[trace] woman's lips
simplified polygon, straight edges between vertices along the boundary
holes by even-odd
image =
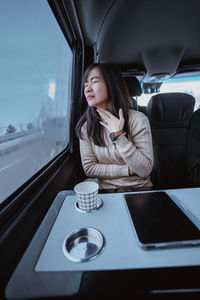
[[[94,96],[90,95],[88,97],[87,95],[87,100],[90,100],[94,98]]]

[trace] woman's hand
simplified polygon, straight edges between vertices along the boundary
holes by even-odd
[[[101,108],[98,108],[97,111],[99,114],[102,120],[100,123],[102,125],[106,128],[107,128],[110,133],[113,132],[115,132],[123,130],[125,121],[123,116],[123,112],[121,108],[119,110],[119,119],[113,115],[113,114],[108,111]]]
[[[133,171],[128,167],[129,172],[129,176],[130,176],[134,175],[134,171]]]

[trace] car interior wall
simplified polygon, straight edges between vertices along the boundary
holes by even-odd
[[[22,189],[14,194],[9,201],[11,204],[16,200],[21,203],[17,209],[11,209],[8,218],[4,222],[4,226],[1,226],[0,249],[1,280],[0,293],[3,294],[7,282],[33,236],[43,219],[56,196],[61,190],[72,190],[75,184],[86,178],[82,168],[79,151],[77,145],[77,139],[74,133],[75,124],[80,116],[80,88],[82,64],[82,49],[79,44],[74,49],[74,70],[72,84],[72,91],[76,91],[71,97],[72,102],[71,111],[71,127],[70,144],[71,148],[60,154],[56,164],[52,163],[53,166],[47,170],[46,175],[42,175],[40,181],[29,190],[27,185],[24,192]],[[79,87],[75,89],[75,83]],[[37,178],[38,174],[36,174],[36,182]]]
[[[8,280],[22,256],[25,250],[43,219],[56,196],[61,190],[72,190],[75,184],[81,181],[84,175],[77,155],[74,154],[69,156],[58,169],[56,173],[50,175],[48,179],[46,178],[44,183],[39,186],[37,191],[33,195],[32,191],[30,195],[24,195],[25,199],[29,199],[29,203],[24,205],[17,213],[16,217],[10,218],[11,224],[6,226],[3,233],[1,232],[0,246],[1,284],[0,293],[3,292]]]
[[[114,2],[105,0],[98,2],[101,13],[98,20],[96,17],[98,11],[94,5],[93,10],[94,14],[87,18],[87,6],[91,1],[85,1],[86,5],[84,6],[82,0],[76,0],[75,3],[79,11],[79,17],[83,25],[85,21],[85,27],[82,28],[86,43],[83,50],[83,46],[80,37],[74,45],[74,59],[73,66],[72,95],[71,99],[72,103],[71,112],[70,137],[70,149],[60,156],[59,163],[52,168],[33,189],[24,193],[21,197],[21,204],[17,210],[11,210],[9,216],[9,221],[4,223],[4,225],[1,229],[0,247],[0,261],[3,277],[1,277],[1,293],[2,293],[9,278],[45,215],[57,194],[62,190],[68,190],[73,189],[74,185],[86,178],[81,163],[78,140],[75,134],[75,127],[78,120],[85,109],[87,104],[81,100],[81,82],[83,71],[93,62],[97,60],[96,54],[96,41],[99,41],[98,47],[101,46],[100,42],[107,38],[106,23],[104,20],[106,13],[110,11]],[[105,49],[102,49],[99,57],[102,61],[107,50],[110,54],[110,61],[115,58],[120,60],[120,57],[112,56],[112,51],[110,52],[110,44],[108,43]],[[92,25],[93,27],[92,19],[95,18],[95,28],[100,28],[97,31],[93,30],[91,35],[87,36]],[[192,60],[189,56],[189,50],[184,53],[185,59],[189,64]],[[119,0],[119,4],[116,8],[115,12],[123,6],[123,2]],[[133,65],[126,64],[120,67],[127,69]],[[141,8],[142,6],[139,1],[135,1],[135,5]],[[148,10],[145,14],[145,21],[149,18],[153,19],[152,16],[147,16]],[[179,51],[180,54],[175,62],[177,62],[183,53]],[[160,185],[155,185],[153,189],[159,189]],[[198,55],[195,56],[194,61],[198,62]],[[155,17],[157,24],[162,24],[162,20],[157,21]],[[124,39],[128,40],[129,34],[128,32]],[[116,34],[116,43],[119,43],[119,39]],[[142,112],[146,114],[146,107],[143,108]],[[198,54],[198,42],[195,50]],[[184,187],[189,187],[186,180]],[[116,27],[116,31],[120,25],[118,22]],[[136,22],[140,16],[135,16]],[[131,1],[128,1],[128,5],[132,5]],[[96,40],[96,31],[99,35]],[[149,59],[146,55],[144,61]],[[142,59],[137,60],[142,64]],[[146,30],[142,23],[141,27]],[[112,21],[110,16],[108,22]],[[141,65],[137,64],[139,70]],[[62,2],[67,4],[67,0]],[[183,1],[184,6],[187,1]],[[146,1],[150,8],[151,5]],[[158,1],[159,7],[162,6]],[[191,27],[196,24],[190,24]],[[61,26],[63,30],[64,32],[64,26]],[[168,4],[164,4],[169,8]],[[172,188],[177,187],[176,184]],[[48,2],[53,4],[53,1]],[[129,55],[132,55],[131,50]],[[180,5],[175,4],[176,7]],[[189,11],[191,15],[191,8]],[[135,45],[135,38],[133,42]],[[169,188],[173,186],[166,186]],[[61,20],[57,17],[58,21]],[[128,21],[130,22],[131,18]]]

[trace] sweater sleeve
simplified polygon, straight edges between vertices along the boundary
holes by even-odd
[[[122,177],[129,176],[128,167],[127,165],[113,164],[105,164],[99,163],[99,162],[93,150],[93,144],[91,140],[88,136],[87,133],[86,126],[83,125],[81,135],[82,135],[82,139],[80,139],[80,151],[82,164],[86,175],[89,177],[108,178],[118,178]]]
[[[117,138],[116,143],[117,148],[121,156],[128,166],[132,170],[140,177],[144,178],[150,175],[153,168],[153,154],[152,139],[150,127],[149,122],[147,118],[144,114],[134,111],[136,112],[130,112],[129,116],[130,136],[128,140],[125,135],[121,135]]]

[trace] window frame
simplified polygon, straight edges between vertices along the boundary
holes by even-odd
[[[0,204],[0,212],[1,210],[0,219],[0,245],[2,244],[5,237],[10,231],[20,220],[23,216],[27,208],[31,205],[32,201],[36,201],[36,197],[40,197],[41,192],[44,187],[48,187],[53,177],[55,177],[62,169],[71,154],[77,155],[75,149],[77,145],[77,139],[74,133],[74,125],[79,117],[75,110],[75,104],[77,107],[77,98],[80,97],[80,93],[75,88],[80,82],[82,78],[76,78],[77,69],[78,70],[83,67],[83,48],[82,37],[76,36],[72,30],[68,17],[62,17],[65,13],[65,9],[62,4],[62,2],[53,1],[47,1],[53,13],[72,52],[72,64],[71,97],[69,105],[69,142],[65,149],[64,149],[30,178],[6,199]],[[51,199],[50,205],[53,199]]]
[[[75,33],[72,29],[70,20],[74,19],[78,22],[76,14],[75,7],[71,8],[70,19],[66,17],[66,13],[61,1],[48,0],[48,3],[72,51],[73,60],[72,65],[71,97],[70,104],[70,118],[69,123],[70,125],[69,140],[67,147],[19,188],[0,205],[0,260],[2,277],[0,274],[2,294],[10,277],[28,245],[43,219],[56,196],[61,191],[67,188],[72,189],[74,185],[82,179],[84,175],[81,164],[79,152],[76,151],[78,140],[74,132],[74,125],[81,115],[80,88],[75,88],[81,86],[81,78],[84,67],[84,50],[85,50],[80,28]],[[77,175],[77,169],[81,170]],[[68,2],[71,6],[73,3]],[[79,74],[78,78],[75,74]]]

